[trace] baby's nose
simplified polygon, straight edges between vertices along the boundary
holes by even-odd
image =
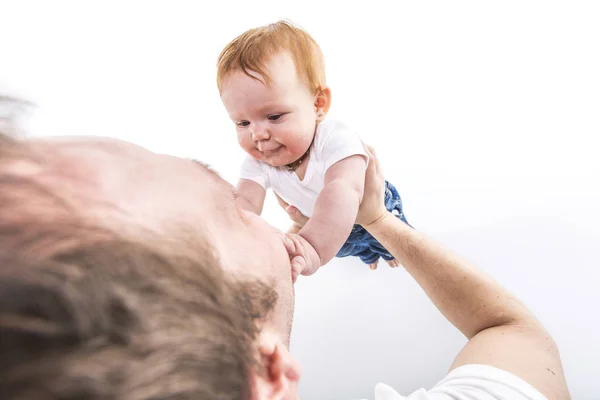
[[[268,140],[270,137],[270,135],[264,130],[255,129],[252,133],[252,137],[253,141],[259,141]]]

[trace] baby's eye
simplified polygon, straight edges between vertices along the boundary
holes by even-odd
[[[241,127],[245,127],[249,125],[250,124],[249,121],[240,121],[236,123],[236,126]]]
[[[279,119],[284,115],[282,114],[273,114],[275,115],[269,115],[268,118],[270,121],[275,121]]]

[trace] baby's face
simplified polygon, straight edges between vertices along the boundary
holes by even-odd
[[[222,101],[230,117],[235,124],[239,142],[242,148],[254,158],[274,166],[282,166],[297,160],[308,150],[314,135],[317,122],[316,94],[310,92],[306,84],[299,79],[292,57],[286,51],[273,57],[266,66],[272,81],[269,85],[265,84],[263,78],[256,74],[256,80],[240,70],[232,71],[224,80],[221,95]]]

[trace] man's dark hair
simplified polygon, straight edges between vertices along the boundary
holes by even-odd
[[[226,278],[207,240],[172,252],[152,246],[93,225],[80,218],[59,195],[33,175],[21,174],[18,167],[23,162],[44,167],[28,149],[28,143],[0,133],[0,399],[129,399],[242,399],[250,396],[250,371],[257,365],[253,343],[257,333],[257,323],[274,305],[277,296],[267,286],[243,285]]]

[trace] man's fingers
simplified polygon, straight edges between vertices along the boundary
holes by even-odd
[[[370,159],[366,174],[367,174],[367,178],[365,184],[366,186],[369,180],[378,179],[382,176],[382,170],[375,150],[372,146],[364,144],[364,146],[368,155]]]
[[[289,205],[289,204],[282,199],[277,193],[274,193],[275,196],[280,206],[285,210]]]
[[[369,154],[376,157],[376,152],[374,148],[370,145],[366,144],[366,149]]]
[[[375,159],[377,159],[377,155],[375,149],[370,145],[365,145],[366,147],[367,154]]]
[[[278,195],[275,192],[275,196],[279,205],[284,209],[290,218],[297,226],[302,227],[306,224],[309,218],[305,216],[295,207],[290,205]]]
[[[374,164],[372,164],[375,169],[375,171],[379,171],[381,167],[375,150],[372,146],[368,145],[366,145],[367,152],[369,156],[373,163]]]
[[[285,210],[292,221],[296,223],[298,226],[302,227],[306,224],[309,219],[309,218],[303,215],[296,207],[292,206],[288,206]]]

